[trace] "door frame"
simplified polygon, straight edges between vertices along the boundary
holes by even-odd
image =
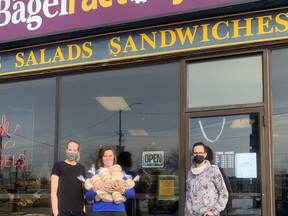
[[[225,109],[204,111],[190,112],[185,114],[185,150],[185,169],[186,173],[185,178],[186,180],[188,171],[191,165],[191,149],[189,149],[190,145],[190,118],[205,117],[222,116],[247,114],[254,113],[258,113],[259,117],[259,136],[260,152],[261,186],[261,215],[266,216],[275,215],[274,210],[274,203],[273,194],[274,188],[270,187],[273,185],[272,160],[272,155],[271,146],[266,134],[267,129],[266,124],[267,126],[265,115],[264,116],[265,111],[264,106],[260,106],[256,107],[237,108],[229,109]]]
[[[238,51],[233,51],[224,53],[203,53],[190,58],[180,60],[179,87],[180,85],[179,100],[179,163],[180,170],[179,189],[179,212],[184,214],[185,203],[186,183],[187,173],[190,166],[189,137],[190,127],[190,118],[199,117],[205,117],[221,115],[231,115],[253,113],[259,113],[259,131],[260,147],[261,169],[261,180],[262,204],[262,215],[267,216],[276,215],[275,204],[274,174],[273,165],[273,151],[272,122],[271,118],[272,114],[271,95],[271,85],[270,81],[271,73],[271,67],[270,63],[271,55],[270,50],[266,48],[261,49],[253,49]],[[187,64],[192,61],[199,60],[242,55],[255,53],[261,53],[262,57],[263,96],[263,101],[260,103],[213,107],[192,108],[187,108]]]

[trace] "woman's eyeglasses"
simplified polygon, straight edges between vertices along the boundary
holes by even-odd
[[[202,155],[206,152],[194,152],[191,154],[196,155]]]

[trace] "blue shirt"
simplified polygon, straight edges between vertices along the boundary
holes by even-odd
[[[93,206],[92,207],[92,211],[95,212],[108,212],[106,211],[113,212],[125,212],[125,207],[124,203],[121,203],[117,204],[113,202],[103,202],[102,200],[98,201],[97,201],[94,199],[97,194],[95,193],[93,189],[91,189],[86,192],[86,196],[85,196],[87,201],[91,201],[94,200]],[[135,196],[135,192],[134,188],[130,189],[127,189],[123,195],[124,196],[127,198],[134,198]],[[122,171],[124,175],[125,176],[126,174],[122,169]],[[123,178],[125,181],[125,177]],[[97,172],[95,173],[98,173],[98,169]],[[90,176],[91,177],[94,175]]]

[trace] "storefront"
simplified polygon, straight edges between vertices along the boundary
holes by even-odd
[[[208,1],[202,5],[181,0],[172,0],[161,9],[158,0],[136,1],[92,1],[96,5],[90,5],[96,17],[87,12],[87,23],[75,21],[73,26],[68,16],[78,11],[74,1],[45,1],[13,2],[2,0],[0,4],[0,48],[1,129],[0,164],[0,215],[24,214],[51,215],[50,192],[50,174],[53,164],[65,157],[64,151],[67,141],[74,139],[81,143],[81,162],[88,170],[95,162],[96,152],[103,146],[113,146],[119,151],[128,151],[132,154],[133,170],[144,170],[151,176],[152,184],[148,194],[136,194],[143,215],[184,215],[186,175],[191,163],[191,147],[195,142],[202,141],[212,149],[214,161],[227,177],[230,190],[230,199],[227,207],[228,215],[245,215],[282,216],[288,213],[287,151],[286,140],[287,117],[288,65],[288,4],[283,1],[238,1],[228,0]],[[120,18],[105,15],[115,6],[123,13],[132,7],[140,14]],[[46,25],[36,14],[37,5],[47,9],[41,12],[51,19]],[[38,34],[14,31],[18,24],[25,29],[42,29]],[[88,202],[88,215],[91,214]]]

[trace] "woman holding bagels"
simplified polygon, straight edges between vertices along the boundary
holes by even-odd
[[[120,166],[115,165],[116,163],[116,154],[115,150],[111,147],[105,147],[100,149],[97,160],[98,162],[97,167],[100,167],[96,171],[95,175],[100,175],[102,180],[93,182],[91,189],[87,190],[86,195],[87,201],[94,201],[92,208],[92,215],[95,216],[126,216],[125,206],[123,202],[127,198],[135,198],[135,192],[133,188],[129,188],[125,187],[124,181],[126,177],[126,173],[122,170]],[[115,194],[125,198],[123,201],[115,200],[116,198]],[[117,179],[111,183],[113,178]],[[89,176],[92,180],[93,175]],[[116,174],[113,177],[113,173],[118,173]],[[113,194],[112,198],[108,198],[112,195]]]

